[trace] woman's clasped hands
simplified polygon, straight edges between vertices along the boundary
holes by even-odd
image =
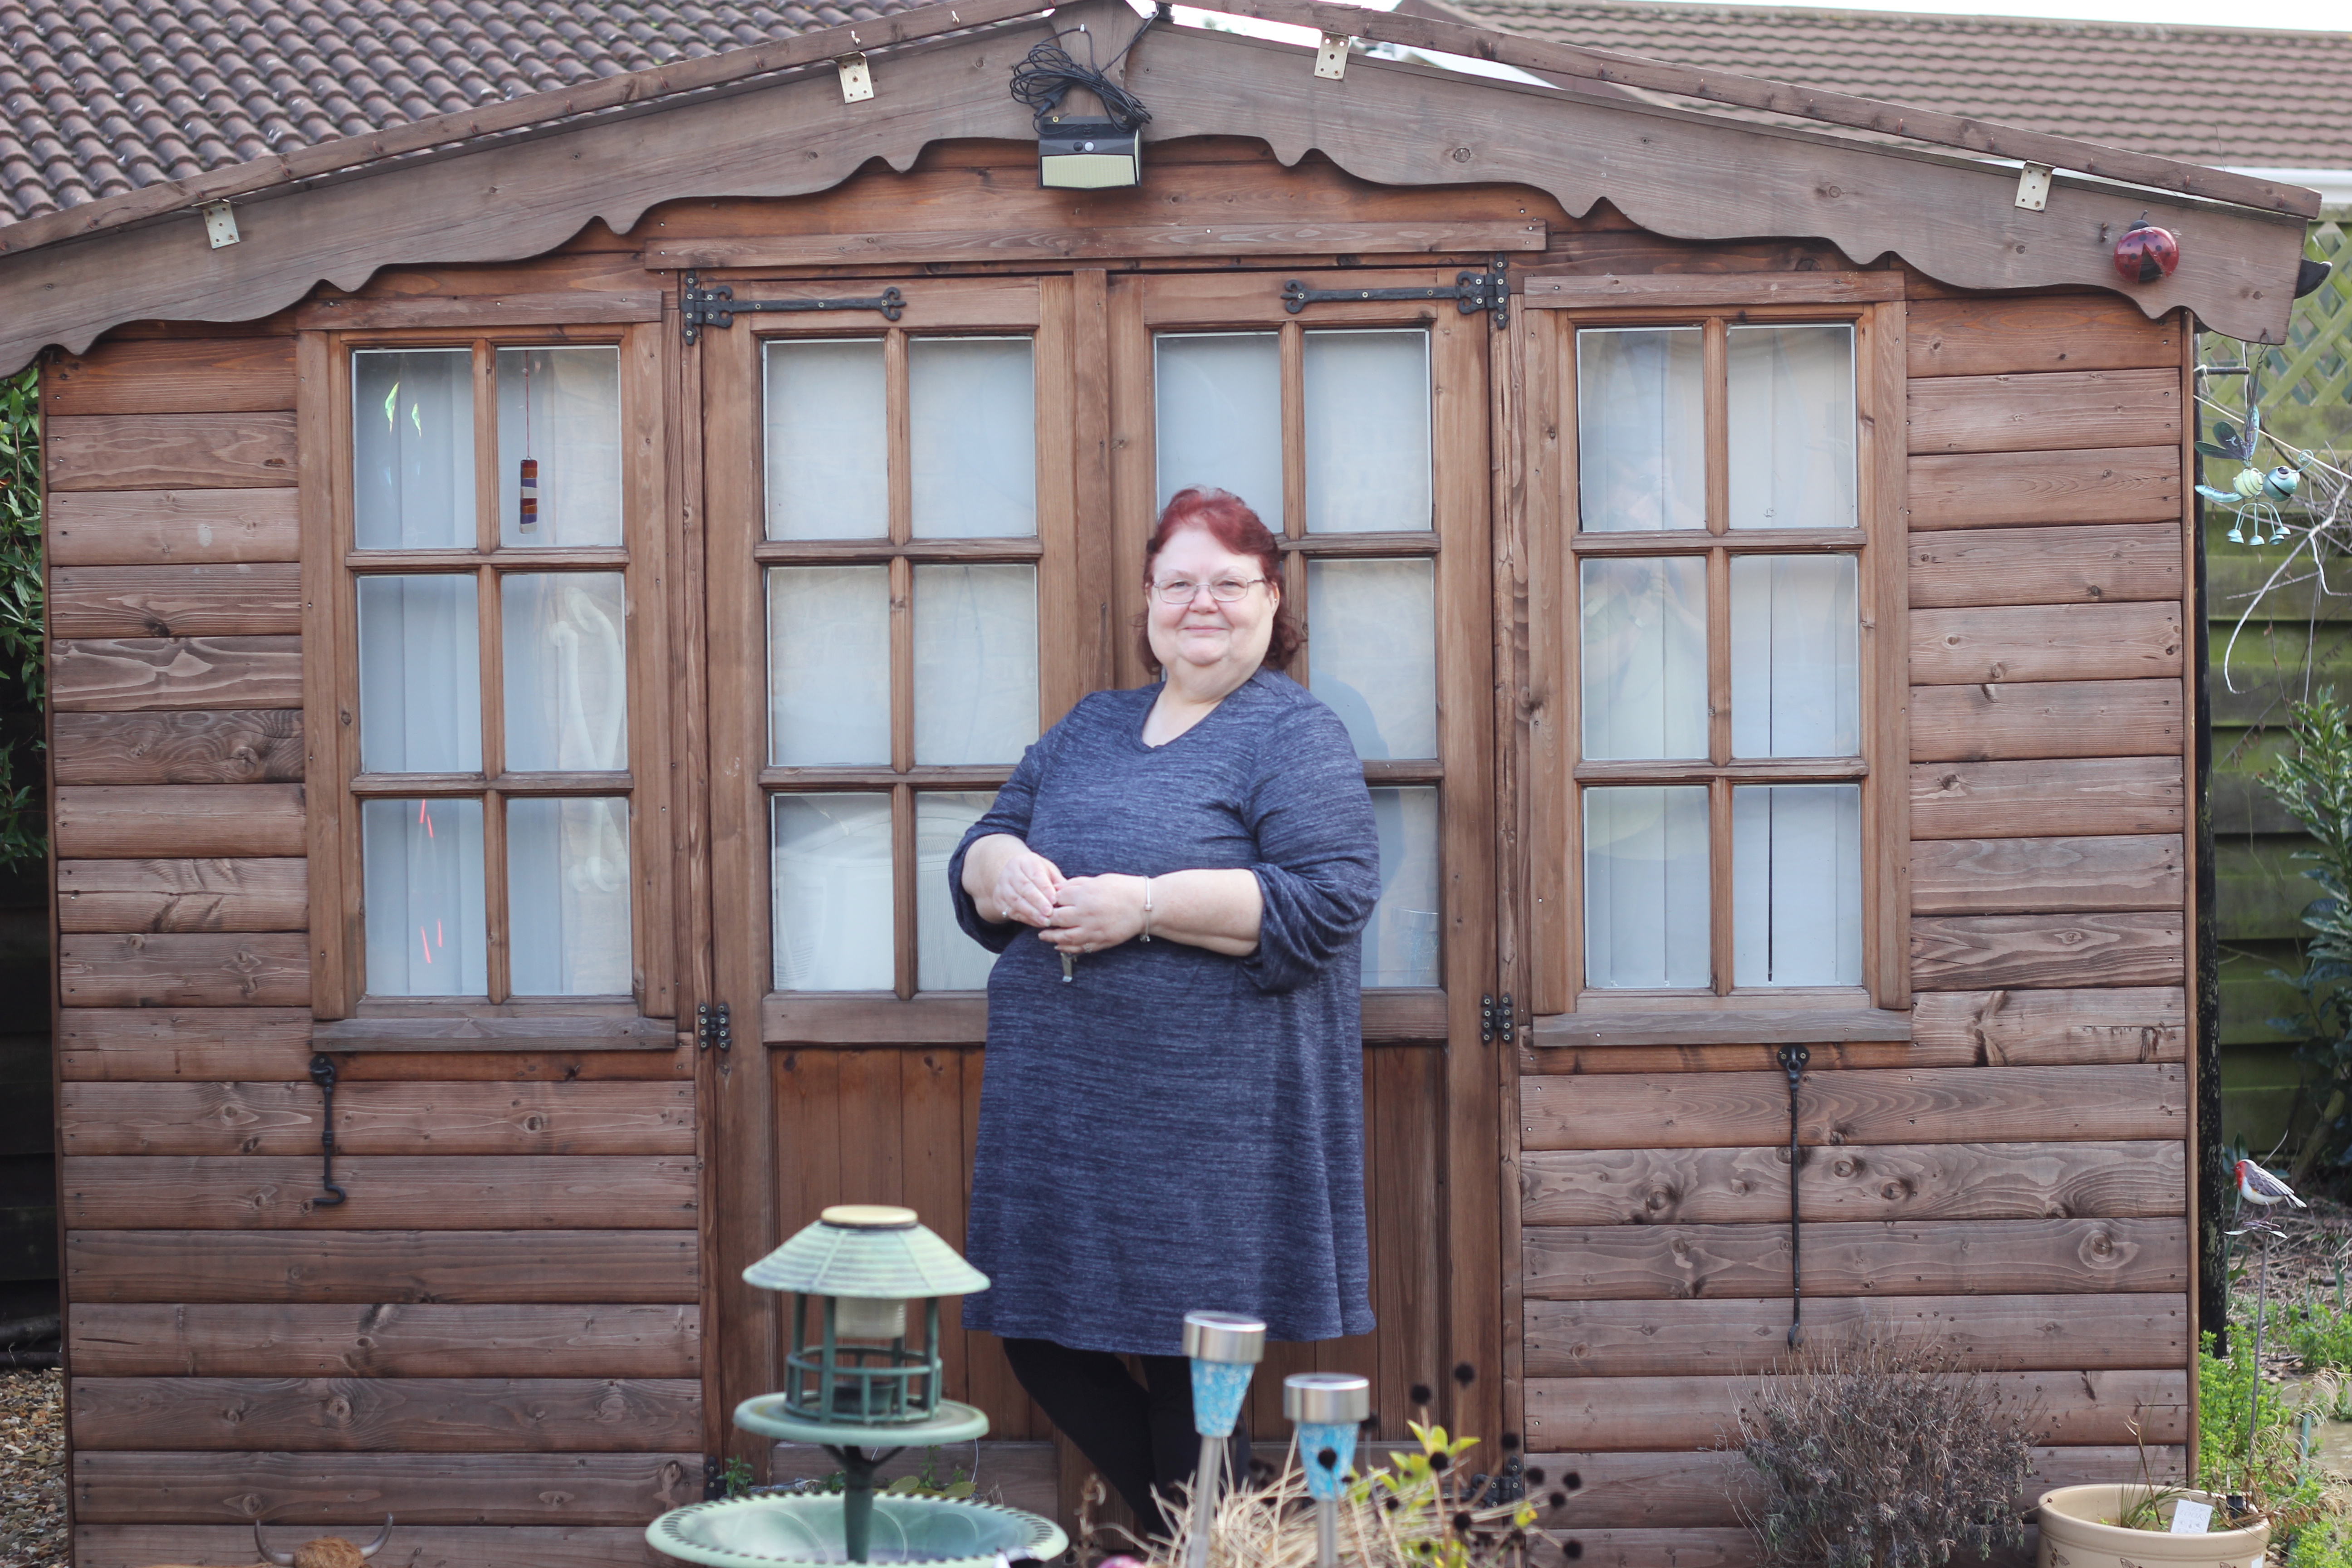
[[[1051,860],[1024,847],[1006,847],[989,885],[989,900],[1002,919],[1039,928],[1039,938],[1064,954],[1088,954],[1129,941],[1142,932],[1144,878],[1131,876],[1066,877]]]

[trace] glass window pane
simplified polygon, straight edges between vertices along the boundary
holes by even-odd
[[[487,995],[488,984],[481,802],[475,799],[369,799],[361,803],[368,994],[375,995]]]
[[[512,992],[520,995],[618,995],[633,991],[627,800],[624,798],[509,799],[506,811]]]
[[[356,352],[353,355],[354,537],[360,549],[475,548],[476,544],[472,353],[465,349]]]
[[[516,772],[626,769],[627,684],[625,654],[625,619],[623,576],[616,574],[509,574],[501,578],[506,769]]]
[[[768,573],[771,757],[773,765],[887,765],[891,759],[887,567],[880,565],[772,568]]]
[[[1162,334],[1156,337],[1155,406],[1158,504],[1161,508],[1179,489],[1197,486],[1221,488],[1240,496],[1276,534],[1282,532],[1283,483],[1279,339],[1275,331],[1207,334]]]
[[[1433,986],[1440,984],[1440,956],[1438,791],[1433,787],[1373,788],[1370,793],[1381,847],[1382,893],[1362,937],[1361,984],[1365,987]]]
[[[1731,700],[1733,755],[1743,758],[1850,755],[1859,752],[1857,560],[1852,555],[1734,556],[1730,564]]]
[[[917,539],[1033,536],[1036,531],[1036,448],[1032,341],[1021,338],[915,338],[908,342],[908,375],[912,535]]]
[[[1707,790],[1703,785],[1591,788],[1584,791],[1586,984],[1594,988],[1707,987],[1711,983]]]
[[[887,397],[881,339],[845,341],[772,341],[764,345],[764,435],[766,478],[766,538],[772,540],[880,538],[888,535]]]
[[[1308,685],[1341,718],[1363,759],[1433,758],[1437,755],[1433,607],[1433,563],[1428,561],[1351,561],[1310,559],[1308,565]]]
[[[984,791],[919,793],[915,797],[917,856],[918,988],[923,991],[985,989],[995,957],[963,932],[956,918],[947,882],[948,865],[963,835],[992,805],[993,794]]]
[[[478,772],[481,767],[480,679],[476,576],[469,574],[362,576],[358,581],[362,767],[364,772]]]
[[[1304,423],[1307,532],[1423,530],[1432,528],[1431,397],[1428,332],[1413,331],[1307,331],[1304,335]]]
[[[772,797],[773,964],[776,989],[794,991],[889,990],[895,984],[895,935],[890,801],[886,794],[780,795]]]
[[[1734,984],[1740,986],[1856,985],[1862,981],[1862,908],[1860,786],[1854,784],[1736,786],[1733,791]]]
[[[1728,525],[1733,528],[1848,528],[1858,524],[1853,329],[1845,324],[1791,327],[1731,327],[1728,333]]]
[[[1586,330],[1578,332],[1580,528],[1596,532],[1706,528],[1703,331],[1691,327]]]
[[[499,425],[499,540],[509,547],[617,546],[623,542],[619,351],[614,345],[499,350],[495,362]],[[522,516],[526,476],[535,516],[527,523]]]
[[[1587,759],[1704,758],[1708,754],[1707,722],[1705,562],[1698,556],[1584,560],[1580,568],[1581,638],[1580,671],[1583,753]]]
[[[1016,762],[1038,733],[1038,675],[1036,573],[1032,565],[932,565],[914,567],[914,762],[919,765],[972,765]]]

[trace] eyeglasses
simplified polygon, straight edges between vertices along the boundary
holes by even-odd
[[[1154,584],[1153,589],[1162,604],[1172,605],[1188,605],[1192,601],[1204,585],[1215,601],[1222,603],[1234,603],[1241,600],[1251,587],[1268,581],[1264,577],[1245,580],[1224,577],[1203,584],[1182,578],[1172,579]]]

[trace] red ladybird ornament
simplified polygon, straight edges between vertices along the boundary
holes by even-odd
[[[2173,234],[2144,219],[2135,222],[2116,241],[2114,250],[2114,263],[2119,274],[2128,282],[2144,285],[2156,282],[2174,272],[2179,261],[2179,247]]]

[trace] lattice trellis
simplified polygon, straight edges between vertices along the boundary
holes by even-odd
[[[2265,426],[2283,440],[2301,447],[2352,451],[2352,218],[2313,224],[2307,237],[2306,256],[2335,264],[2327,279],[2316,290],[2295,302],[2285,344],[2265,350],[2208,333],[2201,346],[2205,363],[2238,363],[2242,353],[2262,355],[2262,396]],[[2241,408],[2244,382],[2230,377],[2209,385],[2208,397]],[[2225,474],[2235,469],[2218,464]]]

